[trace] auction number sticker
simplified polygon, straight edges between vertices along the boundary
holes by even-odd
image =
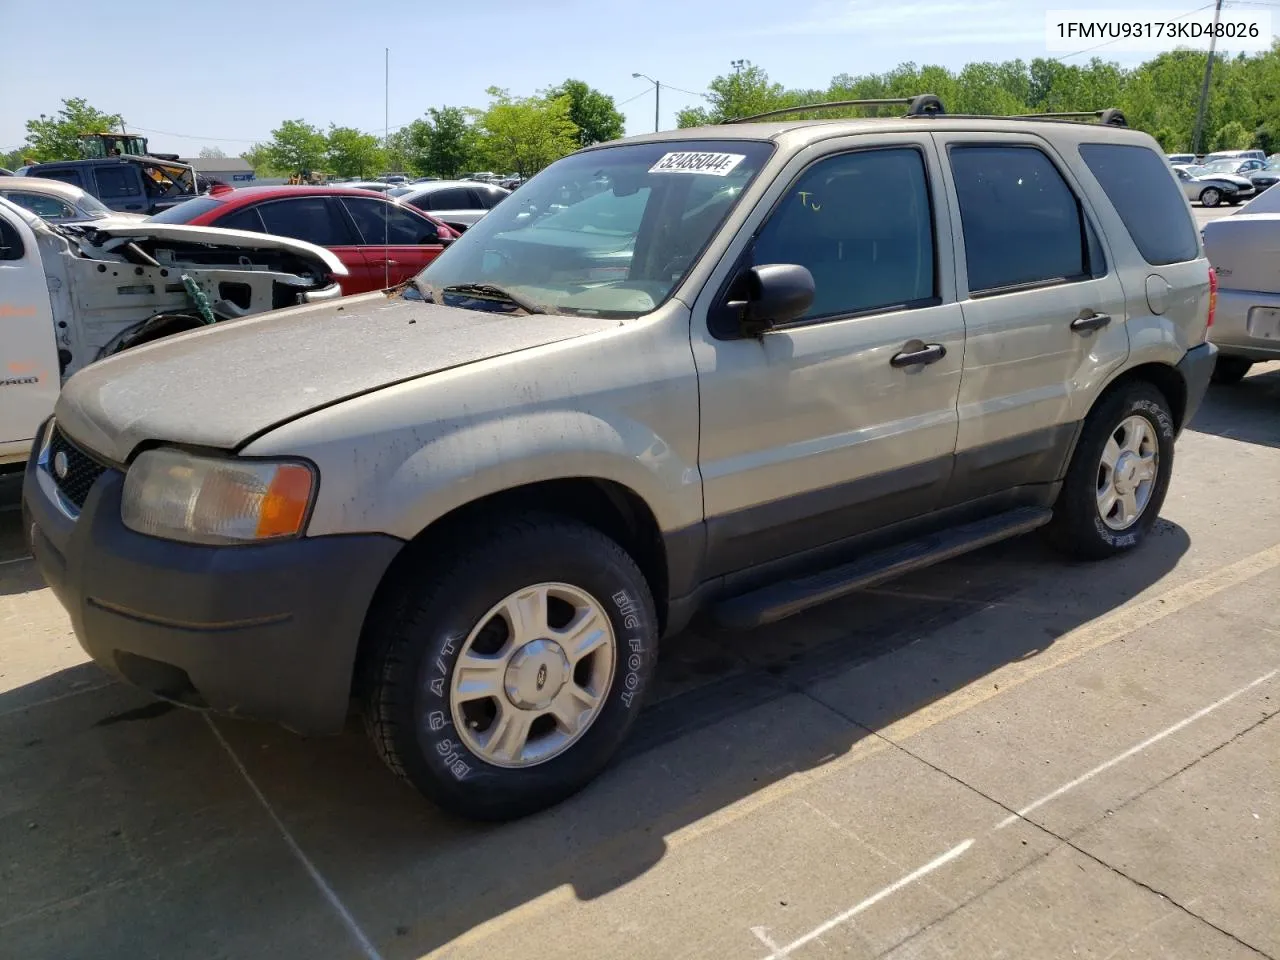
[[[745,159],[745,155],[711,152],[672,152],[664,155],[649,169],[648,173],[685,173],[710,175],[723,177],[727,175],[740,163]]]

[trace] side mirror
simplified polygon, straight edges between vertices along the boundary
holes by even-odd
[[[802,317],[812,304],[815,294],[815,282],[807,267],[795,264],[769,264],[751,267],[737,278],[731,291],[734,296],[725,306],[738,313],[740,330],[743,336],[756,337],[775,326]]]

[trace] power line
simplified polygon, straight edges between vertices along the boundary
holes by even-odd
[[[650,90],[646,89],[618,103],[615,105],[619,107],[647,95]]]
[[[709,94],[687,90],[667,84],[664,84],[664,89],[672,90],[692,96],[700,97],[706,99],[710,99]]]

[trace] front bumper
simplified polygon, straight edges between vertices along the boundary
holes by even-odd
[[[1218,350],[1214,344],[1206,342],[1190,349],[1176,366],[1183,379],[1186,389],[1186,403],[1180,429],[1191,422],[1204,398],[1215,366]]]
[[[24,520],[37,566],[68,613],[80,645],[102,667],[153,694],[191,706],[274,721],[305,735],[340,732],[347,714],[355,656],[364,618],[379,582],[403,543],[379,534],[319,537],[241,546],[189,545],[138,534],[122,525],[120,507],[124,474],[109,468],[93,484],[77,517],[55,500],[45,466],[35,456],[28,462],[23,489]]]

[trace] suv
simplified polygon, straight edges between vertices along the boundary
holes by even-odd
[[[90,159],[42,163],[22,168],[24,175],[62,181],[84,190],[114,211],[146,215],[156,214],[197,196],[202,186],[192,168],[184,164],[149,157],[117,156],[103,159]]]
[[[586,149],[550,165],[400,289],[273,313],[109,358],[70,378],[25,475],[24,498],[36,558],[92,658],[125,679],[174,702],[274,720],[308,735],[341,730],[351,696],[359,700],[375,747],[391,768],[444,808],[474,818],[515,817],[564,799],[607,765],[642,707],[662,637],[675,636],[698,610],[733,630],[769,623],[900,573],[1041,527],[1072,557],[1124,555],[1147,538],[1168,489],[1176,436],[1198,408],[1213,367],[1211,274],[1189,208],[1153,138],[1117,124],[946,116],[936,98],[920,97],[905,118],[728,124],[649,135]],[[608,187],[565,208],[566,189],[594,178]]]

